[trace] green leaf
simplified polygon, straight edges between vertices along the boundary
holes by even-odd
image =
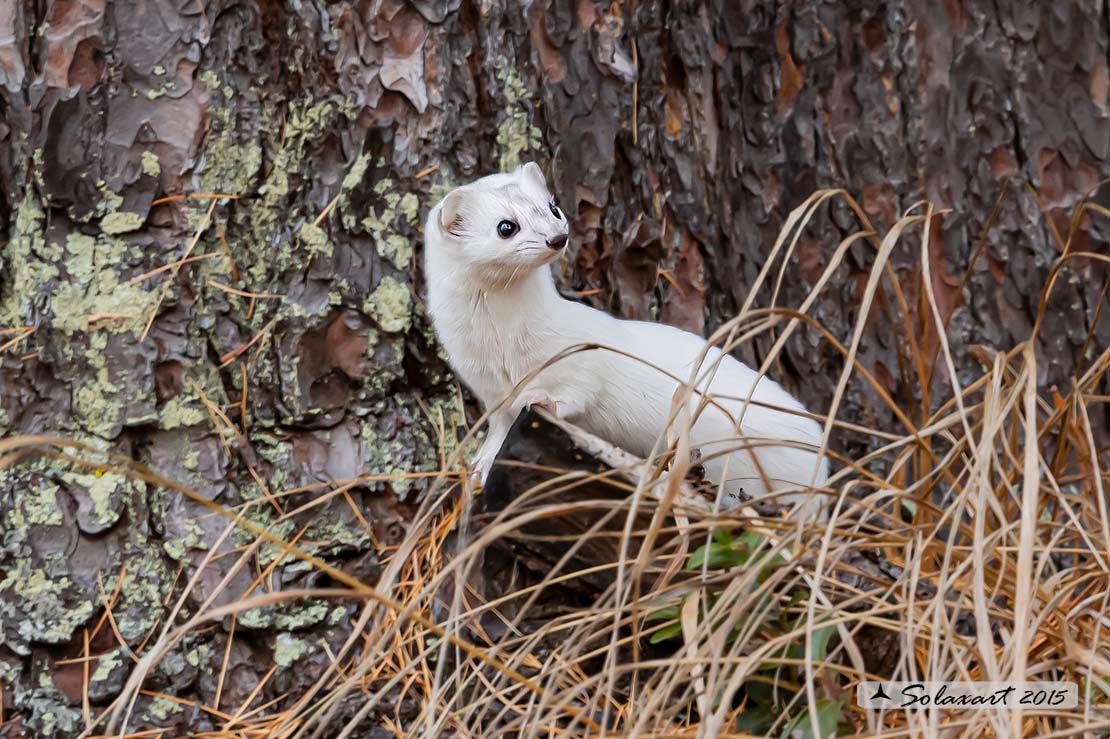
[[[682,626],[680,622],[675,622],[653,633],[648,641],[652,644],[656,644],[681,635],[682,631]]]
[[[710,546],[704,545],[694,551],[689,557],[685,568],[689,570],[701,569],[705,563],[708,551]]]
[[[814,628],[813,637],[810,653],[813,662],[821,662],[827,657],[829,641],[836,632],[836,625],[827,625]],[[805,654],[805,639],[804,632],[799,635],[797,639],[791,642],[789,649],[784,651],[781,656],[797,659],[802,659]],[[793,626],[798,629],[804,629],[803,616],[798,619]]]
[[[743,563],[746,558],[744,553],[736,551],[732,546],[713,541],[709,544],[701,546],[691,554],[686,565],[686,569],[691,570],[701,569],[703,565],[711,569],[728,569]]]
[[[658,620],[670,620],[679,618],[680,615],[681,605],[677,605],[667,607],[651,612],[645,616],[645,620],[649,621]]]
[[[776,697],[774,686],[770,680],[750,680],[744,683],[744,690],[748,699],[748,705],[763,706],[769,710],[775,705]],[[773,677],[773,673],[776,668],[772,666],[769,677]],[[780,690],[778,697],[783,697]]]
[[[745,531],[739,538],[739,543],[750,551],[754,551],[764,543],[765,539],[764,535],[754,531]]]
[[[730,569],[741,565],[759,563],[768,560],[767,565],[776,567],[786,564],[787,560],[780,554],[772,555],[766,551],[762,552],[749,564],[752,553],[764,545],[765,536],[755,531],[745,531],[735,539],[727,529],[713,528],[710,542],[698,548],[690,555],[686,564],[686,569],[694,570],[706,567],[710,569]],[[761,573],[761,579],[766,579],[767,573]]]
[[[810,653],[811,657],[814,662],[819,662],[824,660],[827,655],[828,644],[831,638],[836,631],[836,626],[831,625],[814,629]]]
[[[775,720],[776,714],[769,705],[762,705],[758,704],[747,707],[737,718],[735,726],[737,731],[754,735],[764,735],[769,731]]]
[[[809,706],[788,724],[783,734],[783,739],[827,739],[837,736],[839,719],[842,707],[841,702],[827,699],[820,699],[816,702],[815,711],[818,733],[814,735]]]

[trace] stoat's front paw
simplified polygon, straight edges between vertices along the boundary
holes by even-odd
[[[493,465],[496,460],[496,455],[492,455],[480,453],[472,463],[472,470],[470,474],[471,481],[478,484],[484,485]]]
[[[553,415],[557,415],[557,403],[547,391],[533,388],[533,389],[524,390],[517,398],[517,403],[520,408],[539,408],[544,410]]]
[[[554,398],[550,393],[541,389],[530,389],[522,392],[517,401],[520,407],[533,407],[542,409],[556,418],[564,419],[581,413],[583,409],[579,403]]]

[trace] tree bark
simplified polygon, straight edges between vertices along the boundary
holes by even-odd
[[[819,187],[842,187],[855,196],[880,233],[923,197],[952,212],[935,224],[927,251],[942,315],[952,314],[948,335],[963,381],[976,370],[969,345],[1007,349],[1030,335],[1048,272],[1062,252],[1072,209],[1110,170],[1110,9],[1098,2],[776,2],[763,1],[438,0],[8,0],[0,4],[0,231],[6,235],[0,288],[0,424],[6,434],[52,434],[124,454],[228,507],[313,485],[318,487],[250,507],[251,517],[369,582],[377,570],[377,544],[397,539],[427,483],[399,474],[434,470],[455,443],[465,409],[423,313],[421,267],[421,218],[447,188],[533,158],[541,162],[573,227],[573,245],[558,274],[561,288],[613,313],[709,332],[739,310],[789,212]],[[80,656],[111,593],[118,636],[135,648],[154,630],[227,524],[175,492],[62,461],[31,457],[0,471],[0,669],[5,705],[29,736],[71,736],[81,729],[82,664],[58,661]],[[239,706],[274,662],[279,668],[255,703],[305,688],[328,661],[319,643],[341,643],[354,608],[308,600],[240,618],[222,687],[218,686],[230,624],[194,635],[150,677],[152,689],[210,705]],[[1101,306],[1106,270],[1096,261],[1070,261],[1046,307],[1038,347],[1043,386],[1065,385],[1110,343],[1110,318]],[[917,408],[923,393],[898,334],[928,319],[915,288],[920,263],[911,236],[894,253],[913,313],[903,318],[889,293],[863,335],[859,358],[900,404]],[[820,413],[827,409],[844,359],[815,329],[793,336],[772,373]],[[821,210],[801,239],[777,304],[799,306],[842,238],[860,227],[847,205]],[[841,342],[849,340],[874,249],[860,242],[812,312]],[[132,661],[107,625],[91,635],[93,712],[118,693]],[[874,390],[854,380],[839,411],[841,419],[900,430]],[[212,719],[164,699],[143,697],[136,723],[202,731]],[[367,473],[395,477],[366,482],[302,515],[281,518],[328,486]],[[1105,250],[1107,220],[1080,219],[1072,250]],[[277,590],[307,585],[318,576],[284,561],[262,586]],[[203,574],[185,609],[195,612],[229,564],[214,564]],[[256,573],[243,572],[217,602],[248,593]],[[738,350],[743,359],[758,363],[770,345],[762,338]],[[833,444],[852,453],[867,440],[845,436]],[[263,547],[257,561],[264,570],[277,555]]]

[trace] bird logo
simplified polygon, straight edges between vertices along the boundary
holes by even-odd
[[[882,699],[888,701],[892,700],[888,694],[884,691],[882,683],[878,683],[875,693],[871,696],[870,701],[876,701]]]

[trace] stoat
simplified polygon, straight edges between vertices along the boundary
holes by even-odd
[[[674,395],[682,383],[700,377],[697,389],[715,401],[702,410],[691,431],[691,446],[697,449],[708,479],[723,484],[727,495],[758,496],[777,491],[796,491],[776,502],[814,501],[814,494],[798,490],[825,483],[828,463],[818,456],[823,431],[798,401],[775,382],[711,346],[702,338],[674,327],[650,322],[622,320],[558,295],[549,265],[559,258],[568,240],[568,221],[548,190],[539,166],[530,162],[509,173],[491,175],[451,191],[430,211],[425,228],[427,303],[434,328],[454,371],[491,413],[487,437],[474,461],[474,469],[483,482],[519,410],[535,404],[634,454],[648,457],[668,425]],[[608,347],[576,352],[554,362],[521,387],[516,387],[559,352],[583,343]],[[693,392],[689,405],[693,414],[703,395]],[[705,357],[694,375],[694,364],[704,352]]]

